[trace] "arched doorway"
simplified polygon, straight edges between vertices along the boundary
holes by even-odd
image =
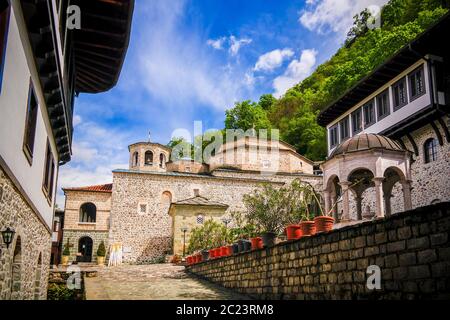
[[[78,257],[78,262],[91,262],[92,260],[92,255],[93,241],[90,237],[86,236],[79,239],[78,249],[78,253],[82,254]]]
[[[402,171],[395,167],[390,167],[385,170],[383,175],[384,179],[383,184],[383,190],[385,205],[386,216],[389,216],[393,213],[399,212],[411,209],[411,204],[410,185]],[[393,209],[393,203],[395,206]]]
[[[16,244],[14,250],[12,265],[12,269],[11,276],[12,274],[11,285],[11,300],[17,300],[21,299],[20,295],[22,282],[22,273],[21,244],[21,240],[20,236],[18,236],[16,242]]]

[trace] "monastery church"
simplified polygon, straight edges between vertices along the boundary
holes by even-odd
[[[70,261],[91,262],[96,260],[95,253],[102,240],[108,246],[115,243],[122,245],[124,262],[135,263],[146,263],[155,261],[169,254],[181,254],[183,249],[183,228],[187,228],[186,244],[189,240],[189,231],[202,224],[208,219],[212,218],[220,222],[229,219],[230,212],[246,210],[242,200],[244,195],[252,192],[264,183],[281,186],[296,179],[307,181],[321,189],[322,176],[313,174],[313,162],[296,152],[292,146],[284,142],[245,137],[237,141],[224,143],[209,160],[209,164],[201,163],[186,158],[171,160],[171,149],[159,143],[147,142],[138,142],[129,146],[129,168],[114,170],[112,184],[82,187],[67,187],[63,189],[66,197],[65,206],[64,243],[69,241],[71,254]]]

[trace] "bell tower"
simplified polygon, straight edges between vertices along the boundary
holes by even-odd
[[[130,155],[129,162],[129,169],[139,171],[145,171],[166,172],[166,164],[170,159],[171,148],[158,143],[149,142],[139,142],[132,144],[128,147]],[[150,132],[149,137],[150,139]]]

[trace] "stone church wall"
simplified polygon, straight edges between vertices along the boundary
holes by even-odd
[[[114,171],[113,176],[113,187],[110,237],[112,241],[122,242],[124,253],[124,261],[134,263],[147,263],[159,258],[170,252],[172,243],[171,233],[172,221],[168,211],[171,202],[187,199],[194,196],[194,189],[199,189],[201,195],[211,200],[229,205],[228,212],[245,210],[242,200],[244,194],[252,193],[264,180],[241,176],[240,178],[203,176],[174,173],[161,174],[141,173],[135,173],[124,171]],[[273,183],[280,185],[284,184],[281,177],[276,176]],[[321,177],[308,176],[307,178],[316,182],[321,181]],[[284,181],[292,181],[294,176],[285,176]],[[141,205],[146,205],[148,209],[141,213],[140,209]],[[253,177],[260,177],[258,174]]]

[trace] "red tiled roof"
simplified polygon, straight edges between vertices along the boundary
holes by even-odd
[[[111,193],[112,191],[112,183],[108,184],[106,184],[90,186],[81,187],[67,188],[63,188],[64,191],[82,191],[101,192],[107,192]]]

